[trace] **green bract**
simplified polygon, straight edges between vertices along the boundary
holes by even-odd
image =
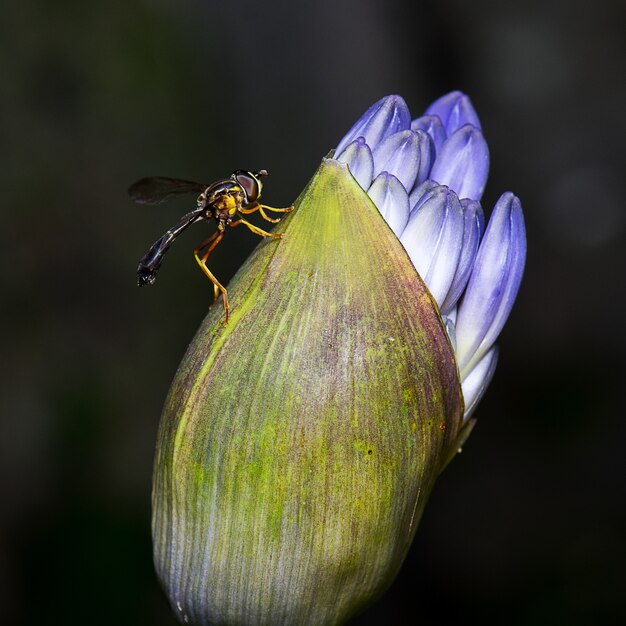
[[[405,251],[376,208],[342,163],[326,159],[280,226],[282,241],[263,241],[228,286],[232,312],[230,323],[224,327],[221,307],[213,306],[185,355],[166,402],[160,428],[153,489],[153,531],[157,571],[181,620],[200,625],[267,626],[341,624],[382,592],[394,578],[406,554],[434,480],[457,446],[464,412],[455,358],[436,306]]]

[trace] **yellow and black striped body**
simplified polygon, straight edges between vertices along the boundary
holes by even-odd
[[[247,198],[245,193],[240,184],[231,179],[223,179],[212,184],[198,197],[198,205],[204,207],[206,219],[214,219],[217,223],[219,230],[224,230],[225,226],[231,222],[239,210],[247,204]]]

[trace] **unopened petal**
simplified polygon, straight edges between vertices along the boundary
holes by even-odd
[[[421,130],[427,133],[433,141],[436,153],[438,153],[447,137],[447,134],[444,126],[440,119],[437,115],[425,115],[415,119],[411,123],[411,130]]]
[[[391,95],[381,99],[369,108],[353,126],[339,143],[336,149],[336,154],[340,154],[348,144],[359,137],[363,137],[372,150],[378,145],[382,140],[391,135],[402,130],[406,130],[410,128],[411,119],[409,110],[403,98],[398,95]]]
[[[464,231],[462,249],[457,270],[447,296],[441,308],[442,314],[446,314],[454,307],[461,296],[467,284],[475,259],[484,227],[484,215],[479,202],[467,199],[462,199],[461,203],[464,213]]]
[[[406,190],[398,178],[387,172],[381,172],[374,180],[368,191],[368,194],[375,204],[397,237],[402,233],[408,223],[409,215],[409,199]]]
[[[429,177],[442,185],[446,185],[455,191],[460,198],[470,198],[474,200],[480,200],[486,184],[489,170],[489,152],[487,144],[480,130],[472,125],[465,125],[448,137],[437,156]]]
[[[455,306],[445,317],[450,320],[456,325],[457,312],[457,308]]]
[[[415,267],[440,307],[446,297],[456,271],[461,253],[464,227],[463,211],[457,196],[449,188],[439,186],[428,193],[419,209],[410,216],[409,223],[401,237],[401,241],[408,253]]]
[[[412,213],[419,209],[423,200],[427,197],[428,192],[439,186],[438,183],[428,179],[416,186],[415,186],[409,195],[409,202]]]
[[[466,124],[470,124],[480,129],[481,125],[477,114],[468,96],[459,91],[454,91],[445,95],[438,99],[429,106],[426,111],[426,115],[435,115],[439,117],[449,137],[450,135],[461,127]]]
[[[422,131],[405,130],[394,134],[388,137],[373,150],[374,164],[374,177],[384,171],[391,173],[401,181],[407,191],[411,190],[414,185],[422,182],[428,176],[434,157],[434,148],[431,137]]]
[[[372,153],[364,138],[361,136],[346,146],[345,150],[340,154],[337,160],[348,165],[350,172],[362,188],[367,190],[371,184],[373,177],[373,173],[374,163]]]
[[[466,376],[483,357],[495,342],[507,319],[517,294],[523,273],[526,255],[526,240],[523,214],[520,200],[508,191],[501,196],[496,205],[479,248],[465,294],[459,304],[456,328],[457,334],[457,359],[462,377]]]
[[[464,422],[470,417],[488,387],[495,372],[498,358],[498,348],[494,345],[476,365],[462,381],[462,389],[465,405]]]
[[[447,333],[450,340],[451,345],[454,351],[456,351],[456,334],[455,321],[453,317],[449,317],[442,314],[442,320]]]

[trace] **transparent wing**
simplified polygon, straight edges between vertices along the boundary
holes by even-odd
[[[129,195],[135,202],[143,204],[157,204],[162,202],[174,195],[190,193],[199,193],[205,190],[208,185],[201,183],[179,179],[166,177],[148,177],[135,182],[128,190]]]

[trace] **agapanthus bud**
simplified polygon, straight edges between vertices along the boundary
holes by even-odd
[[[447,137],[446,131],[439,117],[435,115],[426,115],[415,119],[411,123],[411,130],[421,130],[427,133],[431,138],[437,154],[440,150],[442,145]]]
[[[409,223],[400,238],[420,276],[424,279],[436,301],[441,304],[445,300],[457,270],[463,247],[464,225],[463,209],[457,195],[447,187],[439,186],[429,192],[416,212],[412,215]]]
[[[368,190],[368,194],[378,208],[381,214],[397,236],[404,231],[408,221],[410,209],[409,204],[409,198],[405,188],[399,179],[385,171],[378,175]]]
[[[493,377],[498,359],[496,340],[511,310],[524,270],[526,243],[521,203],[512,193],[502,194],[487,225],[479,202],[488,176],[489,154],[476,113],[466,95],[456,91],[438,100],[414,121],[400,96],[385,97],[370,108],[339,143],[333,159],[325,159],[289,214],[278,225],[282,240],[261,243],[229,285],[230,323],[224,326],[220,307],[211,309],[185,356],[170,390],[161,421],[153,488],[153,532],[156,569],[179,619],[200,626],[339,626],[379,595],[392,581],[406,554],[435,479],[469,435],[475,420],[469,419]]]
[[[428,107],[426,111],[426,115],[437,116],[441,121],[445,129],[448,136],[449,136],[464,125],[468,124],[480,129],[481,125],[477,114],[468,96],[459,91],[453,91],[439,98]]]
[[[526,240],[523,216],[520,201],[511,193],[504,193],[496,205],[479,248],[466,291],[459,306],[456,324],[457,346],[457,358],[462,376],[466,376],[483,357],[494,343],[509,315],[522,278],[526,254]]]
[[[453,189],[460,198],[469,198],[475,200],[480,200],[486,184],[489,168],[489,153],[487,144],[480,130],[472,125],[465,125],[449,136],[442,146],[432,167],[430,178]]]
[[[480,121],[468,97],[463,93],[455,91],[441,97],[428,107],[425,114],[414,119],[410,125],[412,131],[430,136],[431,158],[420,158],[419,173],[410,187],[417,160],[416,149],[407,149],[406,113],[400,130],[393,130],[387,121],[399,117],[383,116],[378,112],[396,110],[399,96],[386,97],[370,108],[348,135],[371,119],[385,119],[386,139],[376,144],[384,157],[384,164],[374,168],[390,180],[390,175],[401,179],[409,195],[409,218],[403,231],[400,227],[404,222],[405,202],[402,194],[369,194],[398,236],[438,304],[448,336],[454,348],[464,390],[468,395],[465,418],[467,420],[494,374],[496,359],[492,347],[510,311],[520,283],[525,261],[525,234],[521,206],[512,194],[504,194],[493,213],[487,235],[483,238],[484,216],[479,201],[486,183],[489,167],[489,150],[480,128]],[[503,214],[509,205],[512,223],[509,230],[504,229]],[[461,230],[458,209],[459,200],[464,224]],[[367,144],[367,139],[360,137],[359,142]],[[400,198],[394,208],[394,197]]]
[[[411,121],[409,110],[405,102],[401,97],[396,95],[383,98],[370,107],[348,132],[336,148],[335,155],[339,157],[347,145],[362,136],[373,151],[379,143],[387,137],[397,132],[409,129]]]
[[[462,388],[465,405],[465,420],[469,418],[488,387],[495,372],[498,355],[498,348],[493,346],[482,358],[464,379],[462,384]]]
[[[420,207],[423,201],[429,197],[428,192],[437,187],[439,187],[438,183],[431,180],[426,180],[422,183],[414,187],[409,196],[409,201],[411,214],[414,214]]]
[[[341,162],[326,159],[279,228],[285,235],[278,245],[260,245],[229,285],[230,323],[224,327],[221,308],[213,307],[189,348],[174,381],[162,417],[154,479],[153,522],[156,569],[181,620],[200,625],[340,625],[389,586],[404,559],[435,478],[456,449],[463,418],[463,403],[455,358],[436,305],[400,243],[371,200]],[[408,195],[396,177],[388,175],[375,179],[371,192],[384,207],[387,198],[398,193],[408,217]]]
[[[347,145],[345,149],[338,158],[339,162],[344,163],[348,166],[351,173],[363,189],[368,189],[372,181],[374,173],[374,162],[372,153],[364,138],[359,137]]]
[[[434,150],[432,141],[427,133],[420,131],[404,130],[389,136],[376,147],[373,152],[374,164],[374,175],[376,176],[382,172],[393,172],[408,192],[416,184],[420,184],[426,179],[434,160]]]
[[[464,230],[460,256],[453,281],[440,307],[442,314],[448,315],[455,305],[466,288],[474,263],[478,248],[484,229],[484,215],[479,202],[466,198],[461,201],[464,219]]]

